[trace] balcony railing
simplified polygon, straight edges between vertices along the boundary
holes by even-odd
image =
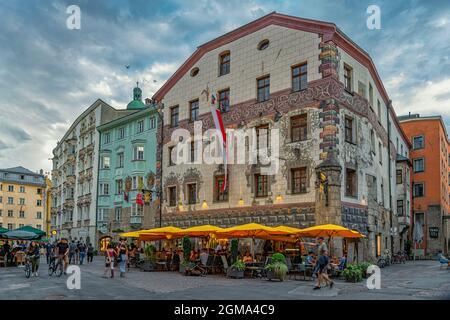
[[[142,224],[142,216],[131,216],[130,219],[130,224]]]

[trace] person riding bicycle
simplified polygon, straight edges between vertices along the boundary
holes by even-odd
[[[31,270],[32,274],[36,277],[38,276],[39,263],[40,259],[40,250],[39,246],[35,241],[31,241],[31,242],[28,248],[27,247],[26,255],[30,260],[32,269]]]
[[[68,261],[69,247],[67,239],[63,238],[62,237],[56,246],[56,248],[58,259],[60,259],[63,263],[64,274],[66,274],[67,267],[68,265]]]

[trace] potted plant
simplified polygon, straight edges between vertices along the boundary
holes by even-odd
[[[227,272],[227,276],[231,278],[241,279],[244,278],[245,263],[241,260],[238,260],[230,266]]]
[[[153,245],[149,244],[147,244],[144,249],[144,255],[145,255],[143,263],[141,265],[141,270],[144,271],[151,271],[155,270],[156,257],[155,253],[156,249]]]
[[[359,282],[362,280],[363,276],[363,271],[361,266],[354,264],[349,264],[343,272],[343,275],[346,280],[346,281],[351,282],[355,282],[353,283]]]
[[[288,268],[286,264],[286,260],[283,254],[279,253],[276,253],[272,255],[272,260],[270,264],[269,264],[265,267],[267,279],[269,280],[276,279],[283,281],[285,280],[288,270]]]
[[[183,249],[183,260],[180,264],[179,268],[179,272],[184,274],[186,270],[186,268],[189,264],[189,257],[191,249],[191,242],[189,238],[190,237],[185,236],[183,239],[182,243]]]
[[[372,264],[368,262],[363,262],[358,264],[358,266],[361,268],[363,277],[366,278],[368,277],[367,272],[368,267]]]

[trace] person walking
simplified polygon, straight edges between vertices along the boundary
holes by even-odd
[[[68,254],[69,260],[69,264],[72,264],[72,260],[75,264],[75,257],[77,248],[77,244],[72,240],[69,245],[69,256]]]
[[[326,249],[319,258],[317,262],[318,266],[318,274],[317,283],[315,287],[312,289],[316,290],[321,289],[321,282],[325,282],[327,284],[325,285],[329,285],[329,287],[331,290],[334,284],[334,283],[329,277],[327,272],[327,268],[329,263],[328,251]]]
[[[8,241],[6,241],[3,246],[3,255],[6,256],[6,264],[8,265],[12,264],[12,257],[11,250],[11,246],[10,246]]]
[[[87,261],[88,263],[92,263],[93,261],[94,252],[94,248],[90,242],[87,247]]]
[[[79,255],[79,259],[80,265],[82,265],[85,257],[86,255],[86,249],[87,251],[86,245],[82,242],[78,245]]]
[[[105,269],[103,277],[107,278],[108,270],[110,273],[110,278],[114,278],[114,261],[116,254],[115,250],[114,249],[111,244],[108,244],[107,249],[105,252]]]
[[[66,274],[67,268],[69,261],[68,262],[69,249],[69,245],[67,239],[63,238],[61,238],[59,242],[57,244],[55,250],[56,256],[57,254],[58,260],[62,260],[63,266],[64,274]]]
[[[29,246],[27,249],[27,256],[30,258],[32,270],[31,269],[32,273],[35,277],[38,277],[38,273],[40,258],[40,250],[39,246],[35,241],[31,241]]]
[[[124,239],[122,238],[121,238],[117,249],[119,266],[120,273],[120,277],[125,277],[126,267],[126,265],[128,257],[128,249]]]
[[[52,253],[53,255],[54,245],[50,242],[48,242],[45,246],[45,248],[46,252],[45,250],[47,264],[49,264],[51,259]]]

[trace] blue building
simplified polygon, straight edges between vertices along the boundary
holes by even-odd
[[[111,239],[117,240],[119,233],[126,231],[153,227],[154,223],[155,207],[151,200],[151,195],[150,191],[154,191],[156,165],[157,141],[156,136],[158,125],[158,112],[155,105],[142,102],[142,90],[137,86],[133,91],[133,100],[127,105],[127,109],[133,112],[97,127],[100,134],[98,191],[97,198],[97,232],[101,247]]]

